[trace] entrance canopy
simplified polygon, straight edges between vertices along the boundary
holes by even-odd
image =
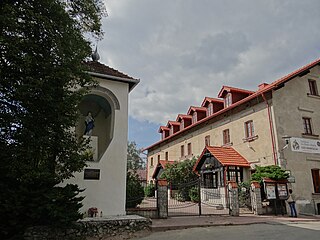
[[[193,169],[193,171],[198,173],[202,168],[208,158],[212,158],[212,157],[218,161],[222,166],[228,166],[245,167],[249,168],[250,166],[249,162],[233,148],[231,147],[206,146],[197,161]]]

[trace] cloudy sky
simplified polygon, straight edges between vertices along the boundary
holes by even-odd
[[[99,44],[100,62],[141,80],[140,84],[130,93],[129,112],[129,140],[135,140],[139,147],[146,147],[159,140],[158,127],[166,124],[168,120],[175,120],[178,113],[186,113],[190,105],[199,106],[205,96],[216,97],[223,84],[250,90],[257,90],[258,84],[265,82],[269,83],[320,57],[320,0],[154,0],[106,0],[106,6],[109,16],[103,21],[104,38]]]

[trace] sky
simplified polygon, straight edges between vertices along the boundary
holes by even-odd
[[[190,106],[200,106],[204,97],[217,97],[218,93],[223,85],[256,91],[260,83],[270,83],[320,57],[320,0],[176,0],[104,0],[109,15],[103,21],[104,38],[97,44],[101,62],[141,81],[129,95],[129,141],[135,141],[139,147],[144,148],[160,140],[160,136],[158,132],[159,126],[166,125],[168,120],[175,120],[178,114],[185,114]]]

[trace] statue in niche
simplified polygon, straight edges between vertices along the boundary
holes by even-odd
[[[85,130],[84,135],[86,135],[91,136],[92,134],[92,133],[94,126],[94,119],[91,112],[89,111],[85,119]]]

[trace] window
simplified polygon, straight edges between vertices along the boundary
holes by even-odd
[[[243,168],[241,167],[230,166],[228,167],[227,176],[227,180],[230,181],[234,181],[238,183],[242,182],[243,180]]]
[[[311,169],[313,182],[314,190],[315,193],[320,193],[320,173],[319,175],[320,170],[318,169]]]
[[[231,93],[228,93],[225,98],[224,101],[225,107],[229,107],[232,103],[232,97]]]
[[[181,145],[181,157],[184,157],[184,145]]]
[[[192,155],[192,150],[191,143],[188,143],[187,147],[188,153],[188,155]]]
[[[311,135],[313,134],[311,122],[311,118],[304,117],[302,118],[303,120],[304,134]]]
[[[250,138],[254,137],[254,128],[253,121],[251,120],[246,122],[245,123],[245,136],[246,138]]]
[[[193,124],[197,122],[197,114],[195,111],[192,116],[192,122]]]
[[[173,135],[174,134],[174,130],[173,126],[171,126],[170,131],[170,135]]]
[[[168,152],[165,152],[165,160],[168,161]]]
[[[160,161],[160,155],[156,156],[158,157],[158,164]]]
[[[150,160],[150,165],[153,166],[154,165],[153,158],[152,156]]]
[[[213,105],[214,104],[210,103],[207,108],[207,116],[209,116],[213,114]]]
[[[180,125],[180,130],[184,129],[184,120],[182,118]]]
[[[308,80],[309,84],[310,91],[310,95],[318,95],[316,96],[320,95],[318,93],[317,84],[315,80]]]
[[[218,186],[218,174],[217,172],[213,173],[214,172],[207,172],[209,173],[205,173],[203,174],[204,186],[202,187],[207,188],[217,188]]]
[[[205,137],[205,146],[210,146],[210,135],[209,135]]]
[[[230,144],[230,134],[229,129],[225,129],[224,131],[223,129],[223,145],[228,144]]]

